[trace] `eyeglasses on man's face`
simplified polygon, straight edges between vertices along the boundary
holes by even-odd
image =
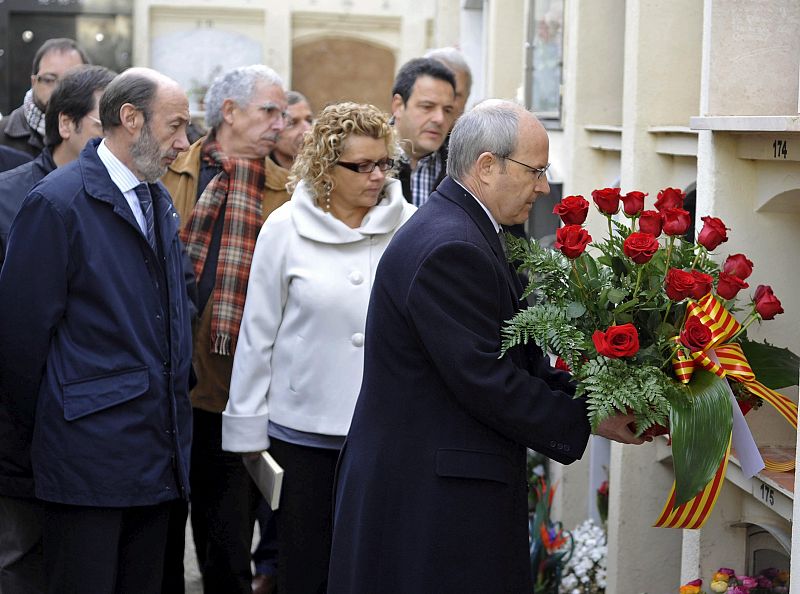
[[[361,173],[371,173],[377,167],[382,172],[386,172],[394,166],[394,159],[386,158],[378,161],[369,161],[358,163],[345,162],[339,161],[336,164],[354,172]]]
[[[500,158],[511,161],[528,169],[535,175],[537,179],[542,179],[545,175],[551,164],[550,163],[546,164],[543,168],[537,168],[511,158],[507,156],[497,155]]]

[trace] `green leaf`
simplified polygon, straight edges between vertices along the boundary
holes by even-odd
[[[613,256],[611,266],[614,273],[617,277],[621,277],[625,276],[628,272],[628,268],[622,258]]]
[[[626,311],[631,308],[639,304],[639,301],[636,297],[620,305],[615,309],[615,314],[619,314]]]
[[[576,302],[572,302],[567,306],[566,313],[566,317],[569,319],[573,319],[581,317],[586,311],[586,307],[582,303]]]
[[[713,477],[726,452],[732,429],[732,414],[728,391],[725,381],[714,374],[700,369],[695,369],[692,380],[680,397],[673,400],[670,416],[673,458],[676,487],[676,506],[684,503],[699,493]]]
[[[775,390],[798,384],[798,375],[800,371],[800,358],[788,349],[774,346],[765,342],[757,342],[744,339],[740,343],[747,359],[756,376],[757,380],[769,388]]]
[[[615,305],[620,303],[627,295],[628,291],[622,289],[616,288],[612,288],[608,290],[608,300]]]

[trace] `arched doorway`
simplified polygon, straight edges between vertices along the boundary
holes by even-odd
[[[329,104],[346,100],[373,104],[384,110],[389,111],[395,68],[395,56],[389,49],[367,42],[355,39],[327,37],[304,43],[297,43],[292,50],[292,89],[303,93],[317,111]]]

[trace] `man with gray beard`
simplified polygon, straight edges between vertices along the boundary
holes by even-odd
[[[191,413],[188,395],[191,358],[191,320],[194,309],[190,301],[183,247],[178,235],[179,219],[168,193],[158,179],[188,143],[185,132],[189,117],[187,97],[176,82],[152,70],[136,67],[125,72],[108,85],[98,104],[104,138],[89,141],[77,160],[53,171],[28,194],[11,228],[0,283],[0,372],[3,389],[19,422],[33,426],[32,461],[36,497],[43,501],[45,512],[43,547],[48,593],[160,592],[169,517],[176,499],[188,499]]]
[[[250,559],[255,509],[260,496],[239,455],[221,450],[222,412],[227,404],[234,351],[245,300],[252,254],[262,222],[276,208],[288,200],[288,194],[279,187],[269,155],[285,127],[287,102],[282,80],[273,69],[263,65],[251,65],[229,70],[213,82],[205,96],[206,122],[211,132],[197,141],[171,165],[162,180],[170,192],[181,219],[182,233],[198,281],[199,321],[195,328],[193,364],[198,380],[190,395],[193,409],[194,433],[191,461],[192,504],[191,509],[192,528],[205,594],[250,594],[252,577]],[[171,524],[167,553],[164,592],[183,592],[184,524],[176,521]]]

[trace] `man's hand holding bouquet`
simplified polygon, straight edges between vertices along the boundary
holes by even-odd
[[[718,217],[705,216],[695,243],[684,239],[693,219],[684,206],[684,193],[669,187],[659,192],[653,209],[645,210],[646,194],[636,190],[623,195],[618,187],[592,191],[594,204],[607,219],[608,236],[598,243],[583,226],[590,206],[582,196],[567,196],[554,209],[565,225],[557,230],[554,250],[508,236],[509,257],[530,280],[524,296],[531,305],[511,319],[503,330],[503,350],[531,340],[570,369],[578,385],[576,397],[585,397],[592,429],[621,412],[634,415],[637,435],[671,433],[676,480],[675,488],[657,525],[676,527],[699,527],[705,521],[716,498],[727,461],[733,431],[737,453],[741,456],[739,439],[753,439],[734,426],[734,401],[743,412],[768,401],[796,428],[797,406],[774,390],[798,383],[798,357],[786,349],[747,340],[747,328],[756,321],[770,320],[784,311],[770,286],[759,285],[745,306],[736,304],[754,267],[745,254],[729,254],[721,267],[710,255],[728,239],[728,229]],[[613,218],[622,209],[624,223]],[[773,465],[776,469],[791,470],[785,465]]]

